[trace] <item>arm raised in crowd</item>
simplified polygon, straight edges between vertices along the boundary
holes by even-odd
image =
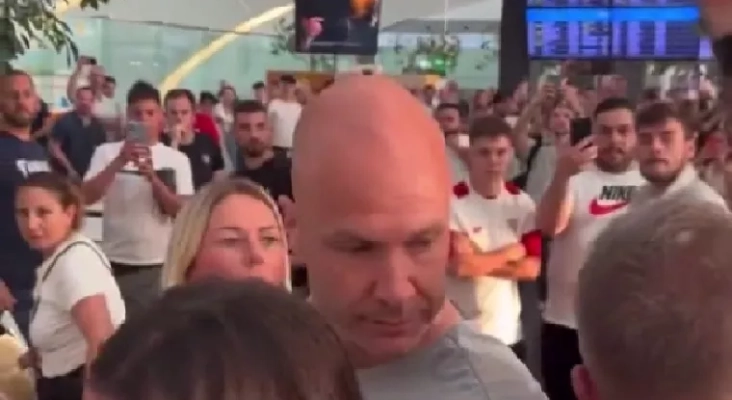
[[[94,204],[103,198],[118,172],[122,170],[126,164],[134,158],[136,158],[138,153],[142,150],[142,146],[129,141],[123,143],[118,154],[110,153],[111,148],[107,145],[99,146],[95,151],[91,160],[89,169],[87,172],[82,185],[82,190],[86,204]]]
[[[596,157],[597,149],[592,142],[591,136],[574,146],[559,145],[558,150],[558,157],[555,171],[553,177],[538,206],[536,217],[536,226],[544,235],[554,236],[564,231],[568,226],[573,207],[573,200],[570,183],[571,177],[578,173],[581,168]]]

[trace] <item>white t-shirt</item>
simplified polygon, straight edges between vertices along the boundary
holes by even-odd
[[[509,183],[496,199],[488,199],[475,192],[466,181],[456,184],[451,201],[451,230],[466,234],[482,252],[490,252],[521,241],[522,237],[535,231],[535,205],[528,195]],[[488,276],[483,277],[463,278],[452,276],[448,278],[447,293],[466,319],[476,321],[480,332],[495,337],[508,346],[521,341],[521,331],[520,320],[521,304],[516,281]]]
[[[110,269],[109,262],[95,243],[81,234],[75,234],[57,248],[54,253],[37,269],[37,281],[34,290],[35,312],[30,324],[30,338],[41,359],[41,369],[44,377],[53,377],[66,374],[86,364],[87,342],[71,314],[73,307],[85,298],[102,294],[105,298],[107,307],[113,326],[118,327],[125,318],[125,306],[119,289]]]
[[[93,106],[93,110],[96,117],[102,119],[110,119],[119,118],[123,115],[121,106],[113,99],[103,96],[95,102]]]
[[[572,205],[569,223],[566,229],[551,241],[547,271],[547,298],[545,306],[544,319],[548,322],[576,329],[575,302],[579,272],[583,265],[591,244],[612,219],[627,212],[629,202],[637,188],[646,182],[636,167],[619,174],[608,173],[593,168],[579,173],[570,179],[569,189]]]
[[[137,265],[163,264],[172,227],[172,219],[161,211],[153,196],[152,186],[132,163],[128,163],[115,177],[103,198],[102,246],[109,259],[118,263]],[[156,171],[169,170],[174,171],[176,194],[184,196],[194,194],[190,163],[188,157],[179,151],[159,143],[150,147],[153,166]],[[115,142],[101,145],[94,152],[85,180],[95,176],[110,164],[118,155],[124,142]]]
[[[221,128],[224,134],[230,134],[233,121],[233,114],[227,111],[224,107],[222,103],[218,103],[214,106],[213,113],[215,118],[217,122],[221,124]]]
[[[268,115],[271,126],[273,130],[273,145],[285,148],[292,148],[293,135],[303,107],[298,102],[288,102],[278,99],[273,99],[269,104],[268,111]]]

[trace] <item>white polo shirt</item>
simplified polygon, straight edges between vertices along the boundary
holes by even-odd
[[[553,238],[550,247],[547,269],[547,297],[545,305],[544,319],[550,323],[576,329],[575,303],[579,272],[583,265],[591,245],[602,230],[615,218],[627,212],[628,205],[637,188],[644,184],[645,180],[636,168],[617,174],[600,171],[595,166],[572,177],[569,182],[569,194],[572,207],[568,226],[563,232]]]
[[[137,265],[163,264],[172,227],[172,218],[161,211],[153,196],[152,186],[132,163],[128,163],[115,177],[102,200],[104,211],[102,225],[102,247],[111,261],[124,264]],[[173,170],[175,179],[175,190],[178,195],[186,196],[194,193],[190,163],[188,157],[180,151],[159,143],[151,147],[152,163],[156,171]],[[124,142],[115,142],[101,145],[95,150],[85,180],[95,176],[110,164],[118,155]]]
[[[466,234],[482,252],[491,252],[512,244],[519,243],[530,233],[540,237],[535,227],[535,205],[528,195],[509,183],[496,198],[490,199],[486,198],[474,191],[466,180],[455,185],[451,202],[451,230]],[[448,278],[447,294],[465,318],[476,322],[481,333],[493,336],[507,345],[513,345],[521,340],[521,331],[520,320],[521,304],[516,281],[486,276],[482,277],[463,278],[452,276]]]
[[[118,327],[125,318],[125,308],[120,291],[110,269],[109,262],[103,253],[93,241],[80,234],[74,234],[54,251],[37,270],[37,281],[34,290],[35,311],[30,324],[30,338],[34,348],[39,353],[43,377],[54,377],[68,374],[86,363],[87,343],[79,327],[74,320],[72,314],[73,307],[81,301],[92,296],[103,295],[113,326]]]

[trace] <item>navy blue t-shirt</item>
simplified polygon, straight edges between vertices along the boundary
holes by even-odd
[[[0,277],[11,290],[23,290],[32,289],[35,277],[35,268],[40,265],[42,259],[40,253],[32,250],[21,236],[17,224],[15,216],[15,196],[18,185],[31,173],[50,170],[46,150],[40,145],[34,141],[24,141],[6,132],[0,132]]]

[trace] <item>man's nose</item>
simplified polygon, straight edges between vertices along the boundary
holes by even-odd
[[[385,258],[382,263],[382,267],[377,269],[378,275],[375,280],[374,297],[387,303],[401,302],[416,295],[416,290],[413,281],[411,259],[402,251],[394,251]]]

